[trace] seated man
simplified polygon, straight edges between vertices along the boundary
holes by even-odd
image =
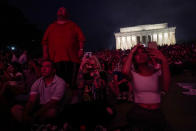
[[[11,112],[13,116],[17,121],[22,122],[45,122],[46,120],[50,120],[56,117],[59,109],[60,102],[64,95],[66,85],[64,80],[59,77],[55,74],[55,70],[53,62],[49,60],[44,60],[42,63],[41,71],[41,75],[42,77],[35,81],[31,88],[30,95],[27,103],[25,107],[19,106],[21,105],[16,105],[12,107]],[[35,102],[39,99],[39,104]]]

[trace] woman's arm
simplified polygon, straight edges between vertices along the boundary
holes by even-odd
[[[149,49],[149,53],[151,57],[157,59],[161,60],[161,65],[162,63],[161,68],[162,73],[162,77],[161,81],[162,80],[163,89],[165,92],[169,92],[168,91],[170,85],[171,79],[169,67],[167,59],[161,52],[162,51],[160,51],[156,49]]]
[[[130,71],[130,68],[132,64],[132,60],[133,54],[131,51],[130,54],[129,54],[127,59],[123,66],[122,71],[122,73],[128,76]]]
[[[126,75],[127,76],[131,77],[130,73],[133,59],[133,55],[139,46],[142,46],[138,44],[139,45],[134,46],[130,52],[127,59],[122,68],[122,73]]]
[[[128,96],[128,101],[133,101],[133,88],[131,82],[128,82],[129,89]]]
[[[168,92],[169,86],[170,86],[171,78],[170,74],[169,67],[167,60],[168,59],[164,59],[163,61],[162,59],[162,75],[163,89],[164,91]]]

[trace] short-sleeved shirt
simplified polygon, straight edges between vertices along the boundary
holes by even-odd
[[[47,29],[42,40],[42,45],[46,44],[48,45],[49,57],[55,62],[66,61],[70,61],[76,63],[80,63],[80,59],[78,55],[78,53],[80,46],[80,42],[84,42],[85,40],[85,38],[80,28],[73,22],[69,20],[69,21],[64,24],[59,24],[56,22],[52,23]]]
[[[46,86],[45,82],[44,81],[43,77],[42,77],[35,81],[31,88],[31,90],[30,95],[34,94],[38,94],[40,98],[40,104],[44,104],[48,103],[51,99],[60,101],[63,97],[65,92],[66,86],[66,84],[64,80],[56,75],[55,75],[53,80],[50,84]]]

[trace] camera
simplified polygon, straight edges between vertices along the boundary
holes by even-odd
[[[13,46],[11,46],[11,50],[15,50],[16,48]]]
[[[90,58],[92,56],[92,52],[87,52],[83,55],[87,58]]]

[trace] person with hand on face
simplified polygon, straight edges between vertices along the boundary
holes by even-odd
[[[161,90],[168,93],[168,89],[170,84],[170,73],[168,63],[166,57],[157,49],[144,48],[142,45],[138,44],[131,50],[127,60],[123,66],[123,68],[122,72],[130,78],[133,85],[132,88],[133,88],[134,102],[135,103],[133,109],[128,114],[128,120],[137,125],[140,124],[140,127],[144,127],[155,128],[159,130],[163,130],[164,117],[163,116],[160,109],[161,105]],[[149,61],[150,63],[151,59],[155,59],[161,62],[161,69],[159,70],[154,69],[153,66],[149,66]]]

